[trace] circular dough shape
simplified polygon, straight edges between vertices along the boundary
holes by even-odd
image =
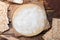
[[[13,15],[12,20],[12,24],[16,31],[21,34],[25,36],[34,36],[40,33],[44,30],[45,26],[46,15],[45,12],[44,8],[35,4],[24,4],[22,5],[18,8],[16,10]]]

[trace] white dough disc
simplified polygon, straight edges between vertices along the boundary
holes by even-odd
[[[12,20],[12,24],[14,28],[15,28],[17,32],[23,35],[28,36],[33,36],[38,34],[42,32],[44,29],[45,28],[47,19],[45,11],[43,7],[41,5],[41,7],[35,4],[23,4],[25,5],[21,5],[18,9],[17,8],[13,15]],[[48,24],[48,23],[47,22],[47,24]]]

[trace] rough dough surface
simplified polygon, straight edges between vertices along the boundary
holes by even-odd
[[[0,32],[3,32],[7,30],[8,29],[9,29],[8,25],[9,21],[8,23],[7,13],[7,9],[9,5],[5,3],[0,1]]]

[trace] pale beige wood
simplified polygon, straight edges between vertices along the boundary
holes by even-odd
[[[60,19],[56,18],[53,18],[52,27],[43,37],[45,40],[60,40]]]
[[[11,36],[4,35],[0,35],[0,37],[7,38],[5,39],[12,40],[20,40],[16,38]]]
[[[9,28],[11,29],[3,34],[8,35],[9,35],[17,37],[22,36],[21,34],[17,32],[14,28]]]
[[[8,25],[9,21],[8,23],[7,11],[9,4],[7,4],[3,2],[0,1],[0,31],[3,32],[9,29]]]

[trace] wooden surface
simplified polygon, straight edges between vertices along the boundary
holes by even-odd
[[[12,27],[10,22],[9,25],[10,29],[4,32],[3,34],[6,35],[13,36],[13,37],[18,39],[21,40],[45,40],[41,37],[47,32],[45,31],[36,36],[32,37],[27,37],[21,36],[19,37],[20,36],[16,35],[14,31],[10,32],[10,31]],[[53,17],[50,17],[49,16],[53,15],[52,14],[53,11],[50,11],[51,10],[52,10],[45,1],[44,3],[45,7],[47,14],[48,14],[48,18],[51,23],[50,19]],[[37,2],[35,1],[40,2],[44,0],[36,1],[38,0],[31,0],[31,1],[27,0],[23,3],[28,3],[32,1],[35,2],[33,3]],[[7,38],[3,38],[5,37],[1,38],[0,39],[1,40],[7,40]],[[48,13],[47,11],[48,9],[49,10]],[[51,15],[50,14],[51,12]],[[8,38],[9,38],[9,37],[8,36]]]
[[[43,36],[44,40],[60,40],[60,19],[56,18],[53,18],[52,23],[52,28]]]

